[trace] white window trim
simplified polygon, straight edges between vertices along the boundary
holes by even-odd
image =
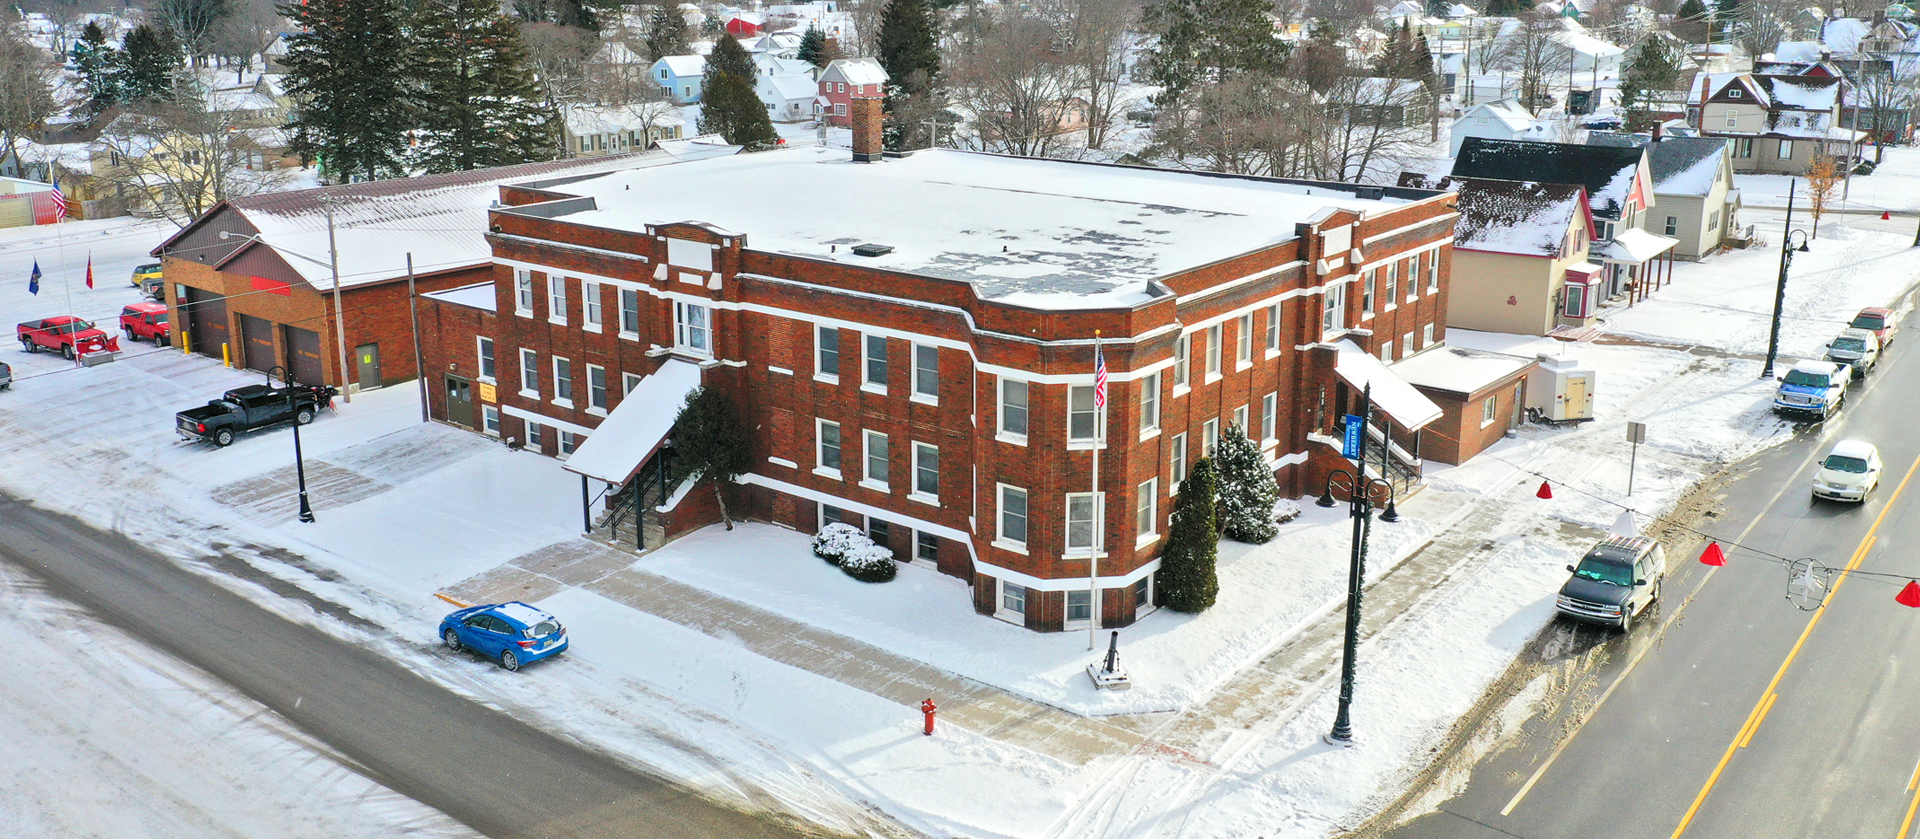
[[[873,337],[881,337],[883,349],[887,339],[883,336],[878,336],[871,333],[861,333],[859,341],[859,356],[860,368],[859,372],[862,391],[882,396],[887,395],[888,390],[886,382],[875,383],[869,380],[869,365],[872,359],[869,350],[868,338]],[[890,352],[885,362],[888,368],[886,372],[889,379],[892,372],[892,360]]]
[[[908,498],[913,501],[938,506],[939,500],[937,492],[932,494],[926,493],[919,489],[920,454],[923,449],[932,450],[936,459],[936,490],[938,479],[938,446],[913,440],[910,445],[911,455],[910,467],[912,471],[910,477]]]
[[[550,357],[553,377],[555,397],[551,400],[552,404],[567,408],[572,408],[574,403],[571,397],[563,398],[559,396],[561,382],[563,378],[560,374],[560,367],[562,363],[567,364],[569,376],[564,377],[570,392],[573,388],[573,379],[570,359],[556,355]]]
[[[550,274],[547,278],[547,295],[549,311],[548,322],[555,325],[566,325],[568,321],[566,315],[566,277]]]
[[[604,321],[604,307],[601,292],[602,286],[595,282],[583,280],[581,284],[582,320],[582,331],[598,334],[602,333]]]
[[[823,354],[823,344],[820,337],[823,330],[832,329],[836,335],[836,345],[835,354],[837,367],[843,366],[844,358],[844,353],[838,340],[839,328],[815,323],[810,324],[813,333],[814,381],[834,385],[839,385],[839,373],[823,373],[821,365]]]
[[[1025,488],[996,482],[994,492],[993,521],[994,531],[993,546],[1025,555],[1028,551],[1026,541],[1016,541],[1002,537],[1004,499],[1006,490],[1016,490],[1027,498],[1025,518],[1030,537],[1032,522],[1032,496]]]
[[[1031,601],[1034,590],[1030,588],[1002,578],[996,578],[994,617],[1023,626],[1025,625],[1025,610],[1031,608]],[[1014,585],[1022,588],[1024,593],[1022,599],[1023,611],[1017,612],[1009,610],[1004,607],[1005,597],[1005,588],[1009,585]],[[836,108],[844,108],[844,105],[836,105]]]
[[[1221,380],[1224,367],[1224,324],[1217,323],[1207,327],[1207,337],[1208,345],[1206,351],[1204,384]]]
[[[1139,514],[1139,492],[1141,487],[1147,487],[1151,506],[1147,530],[1137,534],[1135,545],[1136,550],[1152,544],[1159,540],[1158,522],[1160,506],[1159,480],[1157,475],[1136,486],[1134,510],[1135,524],[1137,529]]]
[[[1190,392],[1192,368],[1191,349],[1191,333],[1182,333],[1176,340],[1174,356],[1172,397],[1177,398]],[[1183,358],[1185,371],[1182,376]]]
[[[521,317],[530,318],[534,317],[532,306],[534,295],[532,272],[526,269],[515,269],[515,314]],[[524,296],[520,293],[524,287],[525,292]],[[522,306],[523,298],[526,305]]]
[[[1084,629],[1090,625],[1094,605],[1092,596],[1093,592],[1086,588],[1072,588],[1063,590],[1062,597],[1062,603],[1063,629]],[[1088,617],[1076,619],[1070,616],[1071,600],[1077,596],[1084,596],[1088,598]]]
[[[1084,389],[1090,393],[1096,388],[1092,383],[1084,385],[1069,385],[1067,391],[1066,441],[1068,450],[1091,450],[1097,448],[1104,450],[1106,446],[1106,435],[1102,426],[1103,412],[1097,407],[1093,409],[1094,419],[1094,436],[1090,438],[1084,437],[1077,438],[1072,436],[1073,391]],[[1029,391],[1029,400],[1031,403],[1031,391]],[[1031,421],[1031,408],[1028,415]]]
[[[1499,417],[1498,408],[1498,395],[1494,394],[1487,397],[1482,406],[1482,416],[1480,427],[1484,429],[1497,422]]]
[[[1139,439],[1143,441],[1153,438],[1161,433],[1163,414],[1163,398],[1160,392],[1160,371],[1155,371],[1138,380],[1141,388],[1138,395],[1141,423]],[[1151,423],[1147,423],[1149,415],[1147,408],[1148,404],[1152,404]],[[1150,393],[1152,398],[1148,399]]]
[[[521,347],[519,351],[520,383],[519,394],[523,397],[535,400],[540,399],[538,370],[537,351]],[[534,388],[527,387],[527,370],[532,370]]]
[[[611,385],[606,376],[606,367],[589,363],[585,365],[586,371],[586,389],[587,413],[605,417],[611,404]],[[593,405],[593,374],[596,370],[601,373],[602,391],[606,393],[606,400],[608,405]]]
[[[1281,354],[1282,337],[1279,325],[1280,321],[1281,304],[1275,303],[1268,306],[1265,310],[1268,320],[1268,329],[1265,350],[1265,357],[1269,359],[1277,357]]]
[[[1105,518],[1104,492],[1071,492],[1065,494],[1062,510],[1062,537],[1063,557],[1084,557],[1104,555]],[[1092,545],[1076,547],[1070,544],[1071,532],[1071,510],[1075,500],[1091,497],[1093,505],[1092,537],[1093,541]]]
[[[635,296],[635,318],[636,324],[640,319],[640,311],[638,294],[637,290],[615,287],[616,297],[616,315],[619,319],[618,337],[632,341],[639,341],[639,335],[637,331],[629,331],[625,329],[626,320],[625,315],[626,311],[625,307],[626,295],[631,290]]]
[[[859,483],[862,487],[885,493],[890,493],[890,480],[881,480],[873,478],[870,473],[872,451],[875,439],[878,438],[882,446],[887,448],[886,467],[889,477],[892,471],[891,449],[888,437],[885,433],[871,430],[862,430],[861,479]]]
[[[938,392],[939,379],[938,362],[938,346],[916,342],[909,345],[909,354],[912,365],[910,376],[911,393],[909,401],[934,406],[939,405]],[[932,349],[935,353],[935,368],[933,374],[934,394],[926,394],[921,391],[921,370],[919,366],[919,353],[922,348]]]
[[[481,430],[484,435],[494,437],[501,436],[501,414],[499,406],[482,403],[482,417]],[[490,414],[494,426],[488,429],[488,418]]]
[[[497,355],[493,350],[498,346],[492,337],[484,336],[476,336],[476,371],[483,371],[475,377],[479,381],[491,384],[497,384],[496,375],[487,375],[483,372],[486,365],[482,360],[490,356],[497,375],[498,359]]]
[[[715,358],[716,331],[715,326],[715,309],[711,305],[676,299],[674,303],[673,318],[673,343],[672,350],[677,353],[704,359]],[[683,317],[686,310],[695,307],[706,311],[706,323],[705,328],[707,348],[703,350],[692,346],[685,341],[688,328],[685,324]]]
[[[816,425],[815,446],[815,466],[812,470],[813,474],[838,480],[844,480],[843,474],[845,455],[845,441],[840,424],[820,418],[815,418]],[[827,425],[835,428],[838,441],[839,458],[842,466],[838,468],[824,466],[824,451],[823,430]]]
[[[1262,397],[1263,412],[1262,416],[1261,441],[1266,442],[1277,442],[1278,421],[1277,410],[1277,392],[1273,392]]]
[[[1169,471],[1169,495],[1177,495],[1181,484],[1186,477],[1187,461],[1190,454],[1188,432],[1182,432],[1172,436],[1168,443]],[[1174,458],[1176,448],[1179,456]]]
[[[1006,408],[1005,385],[1010,382],[1017,382],[1027,386],[1027,405],[1024,410],[1027,414],[1027,427],[1031,432],[1032,414],[1032,388],[1030,382],[999,376],[996,381],[996,441],[1003,442],[1024,447],[1028,445],[1028,433],[1005,431]]]

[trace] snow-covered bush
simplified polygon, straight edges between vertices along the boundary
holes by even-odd
[[[866,582],[885,582],[894,579],[897,573],[897,566],[891,550],[869,543],[851,550],[843,557],[840,563],[841,570],[853,578]]]
[[[1264,544],[1278,535],[1273,511],[1280,493],[1272,471],[1256,445],[1237,424],[1229,427],[1217,444],[1214,456],[1219,497],[1219,526],[1224,537],[1248,544]]]
[[[822,528],[815,537],[812,543],[812,549],[815,555],[833,565],[840,565],[846,556],[859,547],[872,547],[872,542],[860,529],[844,523],[831,523]]]
[[[1301,515],[1302,509],[1297,501],[1290,499],[1283,499],[1275,504],[1275,521],[1279,524],[1285,524],[1292,521]]]

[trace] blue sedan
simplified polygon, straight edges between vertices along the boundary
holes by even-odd
[[[454,651],[471,650],[496,661],[507,671],[517,671],[521,666],[559,654],[569,646],[563,626],[552,615],[522,602],[516,601],[502,604],[473,606],[456,611],[443,618],[440,629],[441,637],[449,649]]]

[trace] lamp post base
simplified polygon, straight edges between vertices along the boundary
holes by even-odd
[[[1359,745],[1358,740],[1350,735],[1344,739],[1337,738],[1332,733],[1322,734],[1322,739],[1326,744],[1345,748],[1353,748]]]

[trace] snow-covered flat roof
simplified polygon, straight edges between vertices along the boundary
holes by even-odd
[[[691,164],[611,173],[556,188],[565,193],[594,197],[598,209],[564,215],[567,222],[638,232],[650,224],[701,222],[744,235],[751,249],[969,282],[983,299],[1042,308],[1098,308],[1137,304],[1153,297],[1148,281],[1294,238],[1294,225],[1335,206],[1367,214],[1407,204],[1406,198],[1363,199],[1337,185],[1298,184],[1140,168],[1080,164],[935,149],[871,164],[853,163],[845,150],[809,147],[697,161]],[[879,257],[857,256],[851,246],[864,243],[892,246],[893,252]],[[807,197],[798,203],[769,200],[768,184],[786,195]]]
[[[1522,372],[1536,363],[1535,358],[1443,345],[1400,361],[1391,366],[1392,371],[1413,386],[1458,395],[1464,399],[1483,389]]]

